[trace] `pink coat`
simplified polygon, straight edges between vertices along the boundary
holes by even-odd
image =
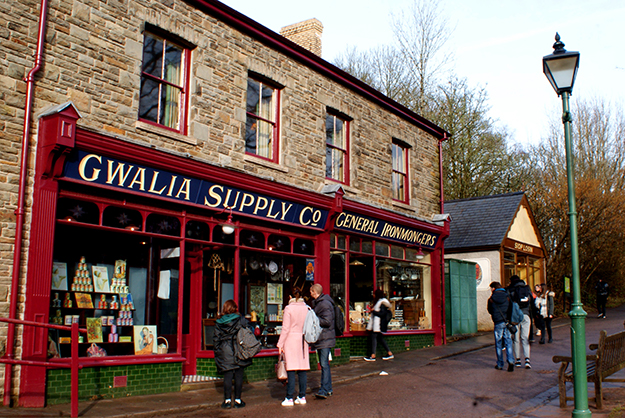
[[[304,301],[300,299],[298,302],[290,302],[284,310],[283,317],[282,329],[277,346],[283,348],[287,371],[298,370],[310,370],[309,357],[309,348],[308,343],[303,340],[303,328],[308,308]]]

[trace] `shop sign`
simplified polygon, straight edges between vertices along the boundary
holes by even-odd
[[[355,232],[389,240],[398,241],[406,244],[415,245],[419,245],[423,247],[434,248],[438,240],[439,235],[396,224],[391,223],[378,219],[348,212],[344,212],[339,214],[336,218],[334,227],[337,229]]]
[[[67,161],[65,168],[65,177],[77,180],[144,194],[151,197],[157,196],[182,203],[205,206],[216,209],[230,209],[234,212],[318,229],[324,229],[328,216],[328,211],[307,205],[267,196],[236,188],[191,177],[187,177],[171,172],[159,170],[78,150],[78,159]]]

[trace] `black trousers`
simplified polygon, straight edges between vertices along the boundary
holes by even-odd
[[[598,297],[597,300],[597,305],[598,313],[604,316],[605,316],[606,312],[606,306],[607,298],[603,297]]]
[[[389,346],[388,345],[384,337],[383,333],[379,332],[371,332],[370,337],[371,351],[372,355],[376,355],[377,345],[378,341],[383,347],[386,351],[386,353],[390,352]]]
[[[241,398],[244,370],[243,366],[238,368],[224,372],[224,399],[227,400],[232,399],[232,394],[233,378],[234,376],[234,399],[241,399]]]

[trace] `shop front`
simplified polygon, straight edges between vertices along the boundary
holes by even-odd
[[[234,299],[253,326],[264,348],[246,372],[248,381],[272,377],[284,306],[292,286],[302,287],[306,295],[312,283],[320,283],[344,311],[348,326],[334,353],[334,364],[346,363],[351,356],[364,355],[369,304],[374,288],[384,289],[394,306],[388,339],[395,351],[442,343],[440,246],[443,227],[343,199],[342,189],[328,194],[306,192],[266,180],[75,128],[78,114],[71,104],[42,117],[39,137],[25,319],[61,324],[78,323],[89,331],[79,339],[81,399],[178,391],[185,377],[217,378],[212,341],[214,326],[224,301]],[[25,367],[21,370],[21,405],[36,406],[69,401],[69,372],[64,369]],[[53,331],[48,334],[24,331],[23,357],[63,363],[69,361],[71,339],[68,333]]]

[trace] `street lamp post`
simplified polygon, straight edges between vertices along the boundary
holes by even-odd
[[[574,382],[574,401],[575,407],[572,413],[572,417],[591,417],[591,413],[588,407],[586,366],[585,331],[585,319],[587,315],[582,306],[579,267],[579,260],[577,230],[577,217],[575,193],[573,151],[571,141],[571,128],[572,120],[569,105],[569,97],[572,91],[579,64],[579,52],[566,52],[563,44],[560,40],[560,36],[556,33],[553,53],[543,57],[543,70],[557,94],[562,97],[563,107],[562,121],[564,126],[568,189],[571,250],[572,278],[572,309],[569,314],[571,319],[571,330],[572,358]]]

